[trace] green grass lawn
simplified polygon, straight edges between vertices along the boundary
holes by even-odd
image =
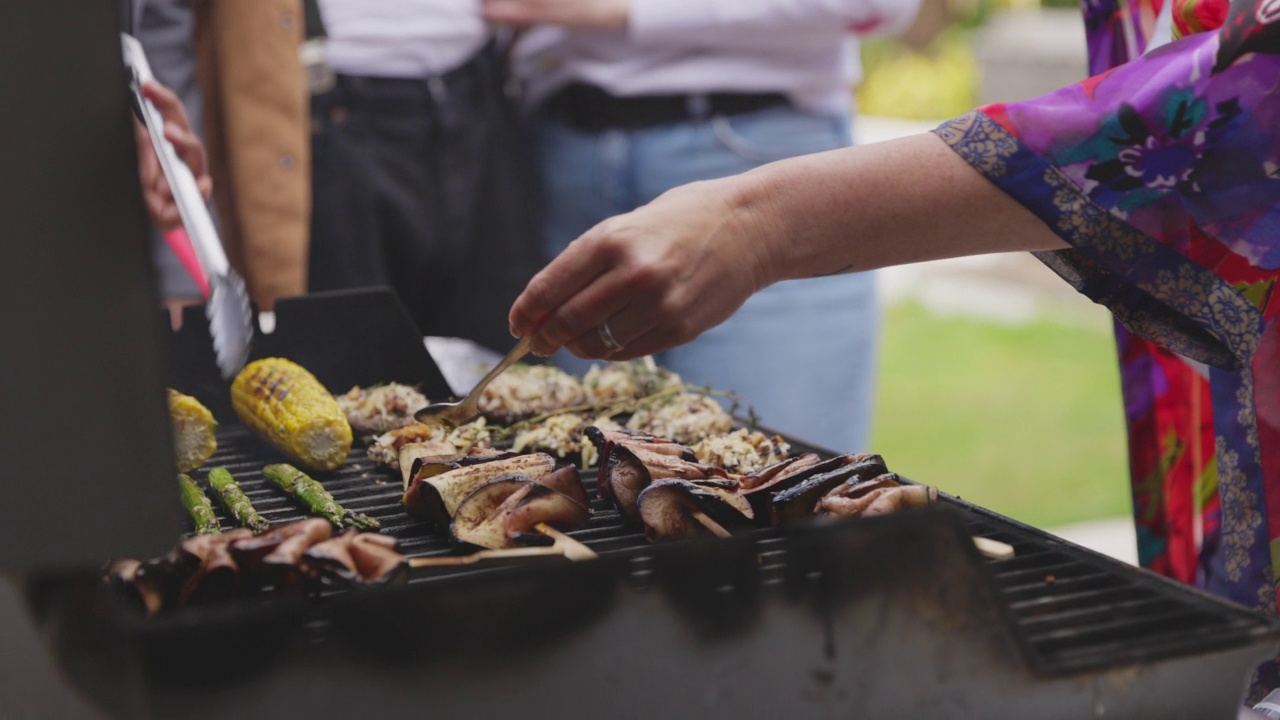
[[[874,434],[871,445],[896,472],[1032,525],[1049,527],[1083,520],[1127,516],[1131,508],[1127,478],[1125,434],[1113,337],[1107,328],[1094,329],[1043,321],[1028,325],[1010,326],[962,318],[934,316],[915,303],[901,303],[886,310]]]

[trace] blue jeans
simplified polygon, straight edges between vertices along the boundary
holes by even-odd
[[[862,273],[779,283],[751,297],[734,316],[688,344],[658,355],[657,361],[695,384],[736,391],[758,416],[762,424],[818,446],[839,451],[864,450],[868,437],[877,352],[878,320],[873,273]],[[771,161],[849,145],[849,119],[815,115],[781,106],[746,114],[632,130],[580,133],[548,118],[535,121],[535,136],[548,197],[545,231],[547,257],[554,257],[576,237],[607,217],[633,210],[671,188],[694,181],[737,174]],[[555,364],[580,375],[591,363],[561,352]]]

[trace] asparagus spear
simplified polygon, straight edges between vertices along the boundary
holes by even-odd
[[[222,467],[214,467],[209,472],[207,478],[210,485],[217,494],[222,504],[228,512],[240,525],[249,529],[256,534],[266,531],[270,524],[258,514],[250,500],[244,493],[226,468]]]
[[[193,520],[196,534],[215,534],[220,532],[220,527],[209,499],[189,475],[179,473],[178,477],[181,502]]]
[[[361,513],[344,509],[334,499],[320,484],[297,468],[288,464],[274,464],[265,467],[263,471],[268,480],[307,505],[311,513],[327,519],[335,525],[353,527],[362,530],[375,530],[380,527],[380,521]]]

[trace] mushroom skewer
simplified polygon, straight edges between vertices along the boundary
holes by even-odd
[[[549,546],[523,547],[499,549],[488,549],[462,556],[427,557],[409,559],[410,568],[454,566],[470,565],[483,560],[535,556],[560,555],[572,561],[596,559],[598,555],[587,546],[543,523],[537,523],[535,529],[553,539],[553,544]]]
[[[701,510],[695,509],[689,509],[689,515],[713,534],[720,538],[725,539],[732,537],[731,533]]]

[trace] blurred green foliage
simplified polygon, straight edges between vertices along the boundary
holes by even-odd
[[[971,45],[971,31],[957,25],[940,34],[924,52],[918,52],[897,41],[880,40],[864,43],[862,50],[864,77],[856,92],[859,113],[863,114],[923,120],[939,120],[959,115],[973,108],[976,103],[980,73]]]
[[[1046,318],[1020,327],[965,317],[941,317],[910,301],[886,309],[871,450],[882,454],[896,472],[1030,524],[1044,528],[1100,518],[1126,517],[1131,511],[1123,405],[1114,342],[1108,323],[1096,328],[1062,324]]]

